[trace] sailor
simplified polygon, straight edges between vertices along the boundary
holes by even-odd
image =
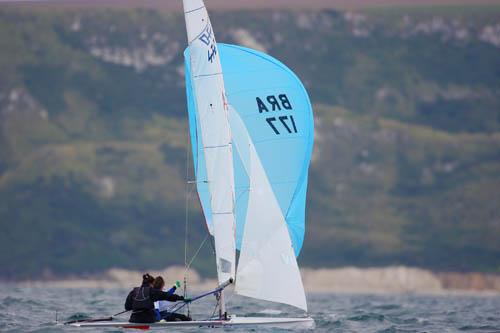
[[[158,322],[159,320],[171,321],[191,321],[192,319],[185,315],[179,313],[175,313],[169,312],[169,302],[161,300],[154,303]],[[153,288],[159,290],[163,290],[165,284],[164,280],[160,275],[154,279]],[[177,280],[175,285],[166,292],[173,295],[176,289],[180,287],[180,282]],[[185,301],[189,301],[189,299],[185,299]]]
[[[179,296],[172,293],[164,292],[158,289],[154,289],[153,286],[154,278],[149,274],[147,273],[143,275],[143,281],[141,286],[133,289],[128,295],[125,304],[125,310],[132,311],[129,322],[136,323],[154,323],[156,319],[154,308],[154,302],[161,300],[167,300],[172,302],[184,300],[184,296]]]

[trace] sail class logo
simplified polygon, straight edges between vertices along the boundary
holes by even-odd
[[[199,38],[198,39],[207,46],[209,47],[208,52],[208,61],[212,63],[217,53],[216,43],[212,28],[209,22],[206,27],[202,32]]]
[[[209,46],[212,41],[214,38],[212,28],[210,24],[207,24],[207,25],[203,31],[202,31],[200,36],[198,39],[206,45]]]

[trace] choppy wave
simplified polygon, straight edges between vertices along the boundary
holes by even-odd
[[[392,296],[317,294],[308,295],[309,315],[315,319],[317,332],[437,332],[500,332],[500,296],[482,297],[397,295]],[[108,290],[98,289],[7,289],[0,298],[0,332],[83,332],[79,330],[60,326],[61,322],[82,319],[106,317],[121,311],[128,290],[112,289]],[[251,299],[234,296],[229,303],[229,311],[238,315],[271,316],[304,316],[302,312],[287,306],[256,301]],[[205,299],[189,307],[193,318],[203,319],[210,317],[214,309],[213,299]],[[276,332],[271,329],[262,330],[258,328],[257,332]],[[129,332],[118,330],[110,330],[109,332]],[[247,332],[249,329],[243,329],[236,332]],[[122,319],[128,319],[126,313]]]

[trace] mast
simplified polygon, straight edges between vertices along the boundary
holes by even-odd
[[[196,133],[201,139],[196,153],[203,155],[198,160],[198,165],[204,168],[203,173],[197,173],[197,182],[202,182],[208,184],[209,207],[203,207],[209,230],[214,237],[218,280],[220,285],[235,277],[235,257],[236,251],[235,240],[234,191],[234,175],[232,155],[232,142],[228,116],[228,108],[221,66],[216,42],[208,14],[202,0],[183,0],[183,5],[189,46],[188,59],[190,66],[189,77],[186,77],[187,85],[191,88],[194,101],[193,106],[195,110]],[[223,293],[221,291],[219,300],[220,304],[221,316],[226,314]],[[198,179],[200,174],[204,175],[207,179]],[[211,216],[206,216],[208,210]]]

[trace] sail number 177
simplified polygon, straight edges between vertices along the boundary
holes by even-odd
[[[276,135],[280,135],[281,133],[279,129],[278,129],[280,126],[285,128],[288,133],[297,133],[297,130],[296,125],[294,119],[292,115],[287,116],[271,117],[266,118],[266,120],[270,127],[272,128]]]
[[[270,113],[282,111],[292,111],[293,107],[291,101],[285,93],[280,93],[282,94],[270,95],[263,97],[256,97],[256,102],[259,114],[266,113]],[[293,115],[284,115],[280,116],[279,115],[272,117],[267,117],[265,118],[268,124],[277,136],[283,133],[297,133],[297,129],[295,121]]]

